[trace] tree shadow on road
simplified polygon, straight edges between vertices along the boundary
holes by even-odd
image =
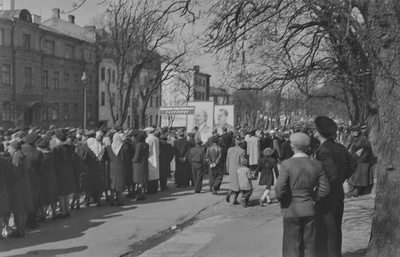
[[[54,257],[66,254],[83,251],[87,249],[89,247],[85,246],[76,246],[78,247],[74,247],[62,249],[42,250],[38,250],[30,251],[24,254],[12,255],[8,257],[24,257],[33,256],[50,257]]]
[[[341,256],[346,257],[362,257],[366,255],[366,249],[361,249],[354,252],[351,252],[345,253]]]

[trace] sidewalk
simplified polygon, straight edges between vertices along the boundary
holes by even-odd
[[[164,256],[185,257],[194,256],[198,257],[203,256],[211,257],[215,256],[222,257],[248,256],[252,257],[261,256],[272,257],[281,256],[283,227],[279,204],[275,203],[264,207],[260,207],[257,200],[262,192],[262,188],[257,187],[251,198],[253,206],[246,208],[231,205],[223,201],[218,204],[215,209],[211,209],[202,215],[210,215],[209,217],[199,221],[194,225],[185,229],[174,237],[139,256],[144,257],[159,257]],[[343,230],[343,244],[342,251],[344,257],[348,257],[363,256],[359,254],[367,247],[369,239],[373,212],[375,195],[370,195],[345,200],[345,209],[342,228]]]

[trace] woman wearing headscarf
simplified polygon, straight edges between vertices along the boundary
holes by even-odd
[[[149,177],[148,156],[149,158],[149,145],[145,141],[147,135],[143,132],[139,132],[136,138],[137,143],[135,149],[135,154],[132,161],[133,165],[133,172],[134,170],[133,179],[135,184],[137,184],[137,190],[139,194],[137,200],[144,200],[145,196],[146,188]]]
[[[70,217],[69,203],[71,196],[75,189],[74,176],[73,163],[76,157],[74,147],[68,143],[66,133],[62,130],[56,130],[56,142],[57,146],[53,150],[56,166],[57,164],[56,176],[58,183],[60,206],[61,213],[56,217],[61,218],[65,218]]]
[[[83,179],[83,189],[86,194],[86,206],[90,206],[90,198],[93,197],[95,202],[97,206],[101,206],[100,199],[101,193],[105,188],[104,175],[105,163],[105,159],[107,159],[107,155],[105,153],[105,149],[102,143],[102,132],[98,132],[92,135],[90,134],[86,141],[86,143],[81,146],[79,150],[79,156],[83,161],[85,168]],[[96,135],[96,138],[92,137]]]
[[[55,158],[53,153],[50,149],[50,138],[48,135],[37,141],[37,149],[43,153],[43,160],[41,164],[40,172],[39,177],[41,188],[41,200],[39,209],[41,217],[40,217],[39,221],[44,222],[46,219],[46,210],[49,205],[52,210],[53,221],[56,217],[56,204],[58,200],[58,188],[57,181],[55,173]]]
[[[260,202],[260,206],[265,206],[263,202],[266,197],[268,205],[272,202],[270,198],[270,193],[271,187],[274,183],[274,176],[273,172],[275,172],[277,179],[279,175],[277,165],[277,161],[271,156],[275,153],[273,152],[275,151],[268,147],[264,149],[262,158],[259,161],[259,163],[256,169],[256,171],[255,175],[256,177],[260,173],[259,185],[263,185],[267,187],[259,201]]]
[[[123,142],[122,138],[119,132],[116,132],[113,136],[113,140],[111,145],[106,147],[107,154],[110,162],[110,168],[111,204],[113,207],[116,203],[119,206],[123,205],[122,200],[122,193],[125,189],[126,170],[125,167],[125,160],[127,153],[127,146]]]

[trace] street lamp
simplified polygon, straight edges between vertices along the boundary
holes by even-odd
[[[84,91],[84,130],[86,130],[87,116],[87,112],[86,107],[87,109],[86,99],[87,101],[86,92],[86,86],[88,78],[86,72],[87,71],[84,71],[82,77],[81,76],[81,81],[83,85]]]

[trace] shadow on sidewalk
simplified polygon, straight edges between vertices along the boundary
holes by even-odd
[[[345,253],[341,256],[345,257],[361,257],[365,256],[366,252],[366,249],[361,249],[354,252],[351,252]]]
[[[87,249],[89,247],[85,246],[79,246],[75,247],[62,249],[42,250],[30,251],[25,254],[21,254],[9,256],[10,257],[23,257],[32,256],[51,257],[55,257],[63,254],[67,254],[77,252],[83,251]]]

